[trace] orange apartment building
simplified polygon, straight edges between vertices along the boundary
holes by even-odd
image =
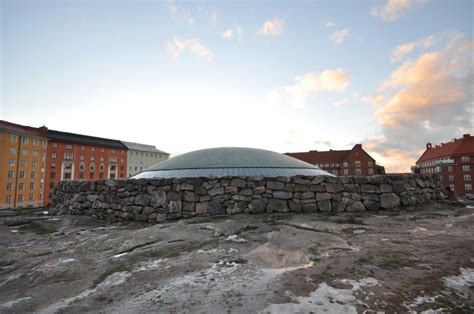
[[[102,179],[125,179],[127,172],[127,148],[121,141],[51,130],[47,130],[48,143],[46,157],[45,190],[44,205],[50,204],[55,185],[62,180],[79,180],[90,181]]]
[[[362,144],[357,144],[350,150],[341,150],[319,151],[315,150],[307,152],[286,153],[286,155],[290,156],[320,167],[322,169],[337,176],[356,175],[360,175],[367,176],[385,173],[384,167],[376,164],[376,161],[362,148]]]
[[[24,126],[0,120],[0,208],[10,208],[33,207],[41,206],[43,203],[43,192],[46,161],[46,150],[47,146],[46,127],[34,128],[35,127]]]
[[[447,143],[443,143],[434,146],[427,142],[426,149],[417,161],[415,166],[412,167],[412,171],[416,173],[440,173],[442,180],[442,184],[445,190],[448,188],[458,196],[463,197],[474,197],[474,137],[469,134],[464,134],[462,138],[454,139]]]

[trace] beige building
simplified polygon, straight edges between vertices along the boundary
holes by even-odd
[[[155,146],[143,144],[121,141],[128,148],[127,165],[127,178],[139,173],[147,168],[156,164],[162,161],[169,159],[169,154],[156,148]]]

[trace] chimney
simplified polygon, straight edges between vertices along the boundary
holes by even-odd
[[[357,147],[362,148],[362,144],[358,143],[360,144],[356,144],[355,147]]]
[[[470,134],[463,134],[463,138],[466,139],[470,137]]]
[[[427,143],[426,146],[426,148],[427,150],[432,148],[432,144],[431,143]]]

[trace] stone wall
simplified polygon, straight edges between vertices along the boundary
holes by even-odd
[[[350,212],[394,209],[403,206],[425,203],[442,197],[439,175],[386,175],[366,177],[359,176],[339,177],[320,176],[316,177],[234,177],[212,178],[157,179],[103,180],[90,182],[70,181],[63,181],[56,186],[52,204],[49,207],[49,214],[63,214],[94,215],[102,218],[150,221],[163,221],[202,215],[275,212]]]

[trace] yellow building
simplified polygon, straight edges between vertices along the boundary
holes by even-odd
[[[7,208],[12,208],[33,207],[42,206],[44,182],[47,141],[46,134],[47,128],[43,127],[37,128],[20,125],[0,120],[0,209]]]

